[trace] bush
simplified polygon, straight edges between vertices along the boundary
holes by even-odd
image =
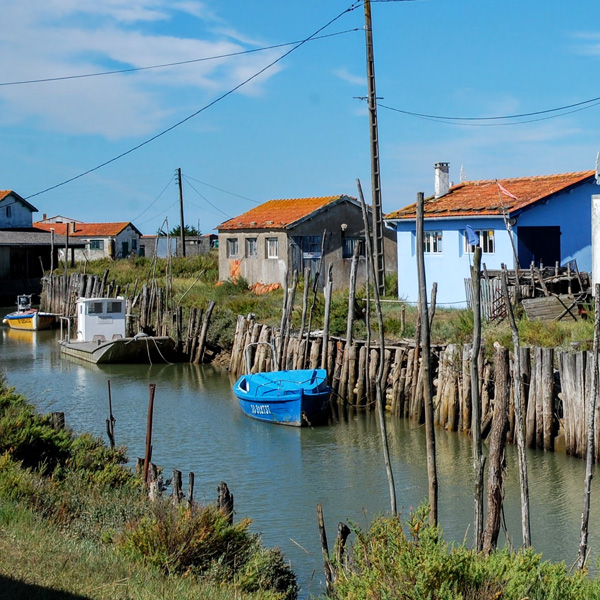
[[[501,598],[505,600],[537,599],[542,600],[587,600],[600,597],[600,583],[579,572],[570,575],[563,563],[554,564],[544,561],[531,549],[514,552],[507,550],[495,551],[489,557],[462,546],[452,546],[444,542],[440,528],[427,525],[428,510],[421,508],[407,520],[408,536],[400,519],[396,517],[375,519],[366,533],[355,527],[356,539],[345,564],[334,564],[335,574],[333,598],[390,598],[452,600],[461,598],[488,600]]]
[[[230,524],[222,512],[213,506],[195,506],[190,509],[183,505],[175,506],[166,501],[154,503],[151,508],[151,514],[131,523],[118,541],[119,548],[128,556],[136,558],[157,567],[169,574],[180,574],[191,573],[219,581],[236,582],[244,591],[272,590],[284,593],[285,598],[294,599],[297,593],[296,578],[278,550],[264,550],[257,535],[248,532],[250,521],[244,520],[236,524]]]

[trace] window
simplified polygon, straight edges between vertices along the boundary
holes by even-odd
[[[88,314],[102,314],[103,310],[103,303],[101,302],[92,302],[87,305],[88,307]]]
[[[278,238],[267,238],[266,243],[267,241],[267,258],[278,258]]]
[[[131,249],[133,250],[137,250],[137,239],[133,238],[131,241]]]
[[[107,313],[111,314],[120,313],[122,312],[122,302],[120,301],[111,301],[107,302]]]
[[[475,230],[475,234],[477,234],[479,238],[479,247],[481,245],[482,253],[487,254],[491,254],[495,252],[494,230]],[[476,245],[468,243],[466,232],[464,235],[464,249],[465,253],[474,253]]]
[[[9,218],[11,217],[11,206],[9,205],[10,206],[6,206],[6,217]]]
[[[423,247],[424,253],[432,254],[433,253],[442,253],[442,231],[424,231]]]
[[[249,257],[257,257],[258,252],[257,251],[257,238],[247,238],[246,241],[246,256]]]
[[[95,250],[93,249],[100,250],[104,250],[104,240],[90,240],[90,250]]]
[[[354,256],[355,248],[358,245],[359,248],[358,253],[359,256],[365,256],[365,242],[364,238],[360,238],[344,237],[342,241],[343,243],[343,258],[351,258]]]
[[[232,257],[237,257],[238,255],[238,239],[236,238],[229,238],[227,241],[227,257],[231,258]]]

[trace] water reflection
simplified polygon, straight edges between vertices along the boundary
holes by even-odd
[[[279,545],[291,561],[305,590],[316,593],[323,576],[315,505],[322,503],[331,544],[339,521],[353,521],[365,526],[374,515],[389,511],[390,500],[376,416],[343,411],[337,424],[310,429],[266,425],[243,415],[231,390],[232,378],[210,367],[194,365],[94,365],[59,356],[57,332],[39,331],[28,340],[3,328],[0,332],[0,366],[10,383],[45,411],[64,411],[70,427],[104,437],[108,406],[107,380],[111,381],[116,443],[126,445],[132,463],[144,453],[149,384],[156,383],[153,460],[164,467],[166,477],[176,468],[196,475],[196,499],[214,502],[219,481],[226,481],[234,495],[237,518],[250,517],[268,545]],[[528,452],[533,544],[546,558],[574,563],[577,554],[584,478],[584,463],[560,454]],[[438,476],[440,489],[440,521],[448,539],[460,542],[472,532],[473,478],[470,437],[437,429]],[[398,503],[404,512],[421,504],[427,495],[425,428],[390,417],[387,422]],[[519,486],[515,447],[508,447],[505,512],[509,539],[517,546],[521,543]],[[592,502],[590,547],[596,552],[600,538],[600,504]]]

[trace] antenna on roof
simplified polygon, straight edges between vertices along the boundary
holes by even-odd
[[[597,185],[600,185],[600,151],[598,151],[596,159],[595,174],[595,180]]]
[[[460,180],[461,184],[465,179],[465,176],[464,165],[461,165],[460,172]]]

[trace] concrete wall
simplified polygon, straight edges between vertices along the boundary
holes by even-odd
[[[24,205],[14,195],[10,194],[0,201],[0,229],[19,228],[27,228],[32,227],[32,212],[30,208]],[[8,211],[11,215],[6,215]]]

